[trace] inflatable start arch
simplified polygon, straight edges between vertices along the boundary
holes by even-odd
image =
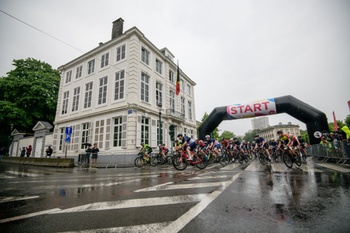
[[[306,124],[309,138],[311,144],[316,144],[320,142],[319,138],[314,137],[315,132],[329,131],[327,119],[324,113],[305,103],[289,95],[280,97],[256,101],[248,104],[236,104],[228,106],[218,107],[213,110],[205,121],[201,125],[198,129],[198,138],[203,139],[206,134],[210,134],[223,120],[229,120],[262,116],[282,113],[286,113],[292,116]]]

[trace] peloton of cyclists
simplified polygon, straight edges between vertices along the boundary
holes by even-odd
[[[159,152],[163,158],[165,158],[167,153],[169,152],[169,149],[164,145],[166,144],[160,144],[158,145],[159,149]]]

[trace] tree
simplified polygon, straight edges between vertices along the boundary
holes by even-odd
[[[251,142],[255,141],[255,136],[257,133],[257,131],[255,130],[248,130],[250,131],[246,132],[244,137],[243,138],[244,140],[248,142],[248,141]]]
[[[223,131],[223,132],[220,137],[221,138],[229,139],[234,137],[235,136],[233,132],[227,131]]]
[[[211,138],[216,139],[220,138],[219,137],[219,130],[220,129],[216,128],[210,133],[211,137]],[[202,118],[201,122],[203,122],[208,118],[208,114],[205,112]],[[200,126],[199,124],[198,127]]]
[[[48,64],[32,58],[29,58],[25,60],[22,59],[13,61],[13,65],[17,68],[7,73],[6,77],[0,78],[0,125],[1,129],[0,136],[0,145],[9,145],[9,137],[11,129],[11,125],[18,130],[27,132],[31,132],[34,125],[40,120],[52,123],[55,117],[60,80],[60,76],[58,70],[54,69]]]

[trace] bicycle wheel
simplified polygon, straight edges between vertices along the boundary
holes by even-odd
[[[134,161],[135,166],[139,168],[143,167],[144,165],[144,161],[141,157],[137,157]]]
[[[221,154],[219,157],[219,163],[223,166],[225,166],[227,163],[226,159],[227,161],[227,159],[225,155],[226,154]]]
[[[300,152],[297,152],[297,154],[294,161],[295,162],[297,166],[301,166],[302,160],[301,161],[301,156],[302,156]]]
[[[173,157],[172,163],[175,169],[179,170],[183,170],[186,169],[187,165],[186,161],[184,161],[186,160],[181,157],[183,156],[177,155]]]
[[[173,156],[169,155],[167,156],[166,157],[166,162],[168,165],[172,165],[172,162]]]
[[[150,160],[150,165],[154,167],[155,166],[157,165],[158,161],[159,160],[155,157],[151,157],[149,158]]]
[[[201,161],[195,165],[197,168],[202,169],[206,168],[207,164],[208,164],[208,160],[206,160],[205,156],[201,155],[197,155],[198,158],[195,159],[199,159]],[[195,158],[195,156],[193,157]]]
[[[264,165],[266,164],[265,155],[264,153],[259,153],[258,156],[258,158],[261,164]]]
[[[244,163],[248,163],[248,159],[249,160],[247,155],[244,154],[243,156],[243,160],[246,162]]]
[[[288,152],[284,152],[286,153],[283,153],[282,157],[285,164],[288,168],[292,168],[293,164],[293,161],[290,154]]]

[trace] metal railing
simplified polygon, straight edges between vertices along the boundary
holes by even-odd
[[[306,149],[307,155],[309,155],[321,160],[324,162],[331,160],[339,164],[344,164],[348,162],[350,162],[350,146],[345,140],[343,141],[339,141],[335,143],[329,142],[329,144],[319,144],[311,145]]]

